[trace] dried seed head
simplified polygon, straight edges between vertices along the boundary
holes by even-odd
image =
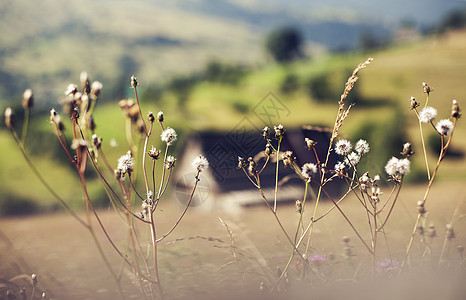
[[[431,89],[425,82],[422,82],[423,90],[423,92],[428,94],[429,95],[432,90]]]
[[[296,158],[294,156],[292,151],[286,151],[283,155],[283,162],[285,167],[292,164],[295,160]]]
[[[412,144],[408,142],[403,145],[403,149],[401,153],[403,155],[407,157],[407,158],[411,156],[415,153],[412,149]]]
[[[348,165],[353,167],[359,164],[361,156],[359,155],[355,152],[351,152],[345,159],[344,162]]]
[[[32,283],[34,286],[37,285],[38,281],[37,275],[36,274],[32,274],[31,277]]]
[[[412,98],[411,96],[410,100],[410,104],[409,108],[410,110],[414,110],[416,108],[420,106],[420,105],[413,96]]]
[[[134,74],[131,76],[131,87],[134,88],[138,86],[139,85],[137,79]]]
[[[160,124],[161,123],[164,121],[164,115],[162,111],[159,111],[157,114],[157,120]]]
[[[92,100],[97,100],[100,96],[103,86],[102,82],[96,81],[92,82],[90,89],[91,88],[90,96]]]
[[[161,151],[162,150],[157,150],[153,145],[152,147],[149,151],[148,154],[151,159],[156,160],[159,158]]]
[[[244,168],[246,166],[245,159],[241,157],[238,156],[238,164],[237,168],[240,169]]]
[[[301,171],[301,175],[307,180],[309,181],[312,177],[313,175],[317,173],[318,169],[316,165],[312,163],[308,163],[304,164]]]
[[[74,84],[69,84],[64,94],[67,96],[73,96],[77,93],[78,89],[77,91],[77,86]]]
[[[356,152],[361,156],[368,153],[370,151],[370,147],[368,142],[365,140],[361,139],[356,143],[355,148]]]
[[[448,135],[452,132],[453,128],[453,123],[448,119],[442,119],[437,123],[436,127],[435,127],[438,133],[443,136]]]
[[[126,155],[121,156],[118,160],[117,170],[121,173],[120,176],[123,177],[127,172],[130,176],[134,169],[135,163],[134,157],[132,156],[131,151],[128,151]]]
[[[97,149],[101,149],[101,147],[103,139],[100,137],[99,137],[95,134],[93,134],[92,137],[92,143],[96,148]]]
[[[256,170],[256,164],[252,157],[249,157],[248,160],[249,164],[248,167],[248,171],[251,176],[255,176],[257,171]]]
[[[295,203],[296,209],[296,210],[300,215],[302,212],[302,201],[298,199],[298,201],[297,199]]]
[[[33,105],[34,99],[33,94],[31,89],[26,89],[23,94],[22,102],[22,106],[24,109],[28,109],[33,107]]]
[[[168,156],[166,159],[165,164],[165,168],[169,170],[172,169],[175,165],[176,159],[172,156]]]
[[[58,114],[55,109],[52,108],[50,112],[50,122],[56,125],[56,126],[60,132],[64,131],[65,128],[60,116]]]
[[[281,124],[277,125],[279,126],[274,126],[275,136],[276,139],[279,139],[284,136],[285,130],[283,125]]]
[[[84,140],[80,138],[76,139],[73,139],[71,146],[72,149],[80,149],[82,151],[86,150],[88,145],[87,141]]]
[[[208,161],[203,155],[199,155],[192,163],[193,168],[199,172],[201,172],[207,169],[209,165],[209,163]]]
[[[429,106],[422,109],[419,114],[419,120],[423,123],[429,123],[433,121],[437,115],[437,110],[434,108]]]
[[[342,240],[345,244],[348,244],[350,240],[351,239],[347,236],[344,236],[343,235]]]
[[[93,132],[96,128],[96,125],[94,120],[93,115],[89,114],[86,114],[85,117],[84,124],[86,128]]]
[[[312,150],[317,144],[318,143],[313,140],[308,138],[305,138],[305,141],[306,147],[308,150]]]
[[[334,169],[336,173],[339,177],[343,177],[345,175],[346,165],[342,162],[337,162],[337,163],[334,167]]]
[[[5,124],[8,129],[11,129],[15,127],[16,123],[16,119],[14,111],[9,107],[7,107],[4,112]]]
[[[270,136],[270,129],[267,125],[266,128],[265,126],[262,132],[262,136],[265,138],[263,139],[268,139]]]
[[[268,157],[272,152],[272,148],[271,150],[270,144],[267,144],[264,153],[265,151],[265,153]]]
[[[149,112],[148,115],[147,120],[151,123],[153,123],[155,121],[155,117],[153,113],[151,112]]]
[[[138,118],[136,122],[136,126],[138,131],[140,134],[144,134],[146,131],[146,129],[144,121],[142,119]]]
[[[43,292],[41,296],[41,299],[46,299],[46,292]]]
[[[352,145],[351,145],[350,141],[346,140],[343,139],[338,141],[335,146],[335,152],[340,155],[342,155],[344,156],[349,154],[352,149]]]
[[[87,72],[86,71],[82,71],[80,75],[81,90],[82,90],[84,94],[89,94],[91,89],[90,86],[89,77]]]
[[[162,132],[161,137],[162,141],[166,142],[168,144],[166,145],[171,145],[176,141],[177,137],[177,135],[174,129],[170,128],[168,128]]]
[[[451,116],[452,118],[456,118],[456,119],[461,117],[461,113],[460,113],[461,111],[456,100],[454,100],[452,101]]]

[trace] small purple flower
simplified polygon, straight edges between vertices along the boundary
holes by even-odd
[[[327,256],[325,255],[318,254],[314,254],[307,258],[309,263],[313,263],[317,266],[319,266],[327,260]]]

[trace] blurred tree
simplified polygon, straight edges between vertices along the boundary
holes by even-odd
[[[278,62],[289,62],[295,59],[303,57],[302,46],[303,48],[303,38],[301,32],[297,28],[293,27],[284,27],[278,29],[274,31],[267,37],[266,42],[266,49],[271,56]]]

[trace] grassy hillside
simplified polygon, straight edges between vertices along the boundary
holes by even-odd
[[[413,112],[408,109],[410,96],[414,96],[423,104],[425,100],[421,84],[424,80],[434,89],[428,103],[439,110],[439,118],[448,118],[452,99],[457,99],[462,108],[466,107],[462,95],[466,94],[464,83],[466,64],[466,32],[451,32],[444,36],[429,38],[416,43],[395,46],[390,49],[368,54],[330,55],[317,60],[299,61],[286,66],[273,64],[250,71],[234,85],[203,80],[195,83],[182,106],[176,95],[168,90],[157,94],[145,93],[141,98],[143,111],[164,111],[167,124],[180,132],[179,146],[190,131],[215,130],[231,131],[240,126],[261,130],[264,125],[282,124],[288,127],[298,126],[303,124],[333,126],[339,97],[323,102],[317,102],[308,94],[308,83],[322,74],[330,75],[331,90],[341,93],[347,73],[370,55],[374,57],[374,62],[360,73],[359,90],[357,95],[350,94],[348,102],[357,101],[356,96],[362,99],[352,110],[341,131],[341,136],[353,138],[368,126],[378,127],[374,134],[382,137],[381,148],[388,148],[383,139],[389,132],[394,124],[403,123],[407,129],[403,141],[412,141],[416,151],[414,171],[423,169],[422,158],[417,120]],[[8,132],[2,129],[0,139],[2,151],[2,178],[0,187],[8,197],[30,199],[47,205],[55,203],[28,170]],[[125,124],[116,100],[109,103],[98,103],[95,115],[97,126],[96,133],[103,137],[110,162],[116,164],[116,159],[126,151]],[[58,165],[52,154],[42,156],[38,154],[34,158],[48,180],[66,197],[73,198],[75,203],[79,203],[80,196],[71,169]],[[466,165],[463,157],[445,160],[440,175],[444,180],[457,180],[466,178]],[[30,137],[34,138],[38,132],[53,132],[47,115],[38,116],[33,112],[36,117],[30,131]],[[271,99],[276,104],[282,105],[284,110],[270,118],[270,124],[259,117],[260,109],[264,109],[265,101]],[[460,119],[452,148],[465,152],[466,142],[462,137],[466,135],[466,124]],[[297,76],[294,91],[285,93],[280,89],[285,78],[291,74]],[[149,80],[140,76],[141,87],[150,86]],[[58,143],[52,140],[41,147],[55,147]],[[156,146],[159,142],[158,134],[154,134],[151,142]],[[118,148],[110,148],[109,143],[113,138],[118,144]],[[99,192],[97,182],[94,182],[96,196]],[[430,162],[434,163],[435,157],[429,156]],[[389,155],[398,155],[397,150]],[[60,97],[61,90],[54,97]],[[400,145],[392,145],[397,149]]]

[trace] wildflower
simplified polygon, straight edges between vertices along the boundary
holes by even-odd
[[[8,129],[10,129],[14,128],[16,123],[16,119],[14,111],[9,107],[8,106],[5,110],[4,114],[5,120],[5,124]]]
[[[414,97],[411,97],[410,101],[410,105],[409,109],[412,110],[418,107],[419,107],[420,104],[416,101]]]
[[[281,124],[277,125],[279,126],[274,126],[275,134],[275,138],[278,139],[282,137],[283,137],[283,136],[285,132],[284,126]]]
[[[200,155],[192,162],[192,164],[193,168],[199,172],[201,172],[207,169],[209,165],[208,161],[204,156]]]
[[[345,171],[346,166],[343,162],[339,162],[335,165],[334,169],[339,176],[342,176],[344,173],[344,169]]]
[[[33,94],[31,89],[26,89],[23,94],[22,102],[22,106],[24,109],[28,109],[32,107],[34,99]]]
[[[309,150],[313,149],[317,144],[317,142],[315,142],[315,141],[308,138],[305,138],[306,149],[307,148]]]
[[[451,116],[453,118],[460,118],[461,116],[460,109],[456,100],[454,100],[452,101]]]
[[[55,124],[60,132],[64,130],[64,126],[62,121],[61,120],[60,116],[58,114],[55,109],[52,108],[50,112],[50,122]]]
[[[303,177],[307,180],[310,180],[313,175],[317,173],[318,170],[316,165],[312,163],[307,163],[302,166],[302,171],[301,173]]]
[[[124,176],[127,172],[129,175],[133,172],[135,164],[135,161],[130,151],[128,151],[126,155],[121,156],[118,160],[117,170],[121,172],[121,176]]]
[[[354,152],[351,152],[345,159],[345,163],[346,163],[351,166],[355,166],[359,163],[360,159],[360,155]]]
[[[157,114],[157,121],[161,123],[164,121],[164,115],[162,111],[159,111]]]
[[[265,151],[264,151],[267,156],[269,156],[272,152],[272,150],[269,143],[268,145],[267,143],[266,147]]]
[[[131,76],[131,87],[134,88],[139,85],[137,79],[134,74]]]
[[[356,143],[355,148],[355,149],[360,156],[361,154],[361,156],[368,153],[370,149],[370,147],[367,141],[362,139],[361,139]]]
[[[297,199],[295,203],[296,209],[296,210],[300,215],[302,212],[302,201],[298,199],[298,201]]]
[[[248,171],[251,176],[255,176],[256,172],[256,164],[252,157],[249,157],[248,160],[249,164],[248,169]]]
[[[292,164],[295,160],[295,158],[292,151],[286,151],[283,155],[283,162],[285,167]]]
[[[91,91],[90,93],[91,99],[96,100],[98,99],[101,93],[101,91],[103,87],[102,83],[98,81],[94,81],[91,85]]]
[[[410,170],[410,161],[406,158],[399,160],[397,166],[397,172],[401,175],[406,175]]]
[[[172,156],[168,156],[166,159],[165,164],[165,168],[170,170],[171,169],[174,167],[176,159]]]
[[[92,144],[97,148],[95,149],[99,149],[101,148],[102,140],[104,140],[100,137],[99,137],[95,134],[93,134],[92,137]]]
[[[419,114],[419,120],[424,123],[428,123],[433,121],[437,115],[437,110],[434,108],[429,106],[422,109]]]
[[[152,146],[148,153],[149,157],[154,160],[157,160],[158,159],[161,152],[162,151],[158,150],[153,146]]]
[[[149,112],[148,115],[147,120],[151,123],[153,123],[155,120],[155,118],[152,112]]]
[[[238,156],[238,167],[236,168],[241,169],[245,167],[245,162],[244,158]]]
[[[414,151],[412,151],[412,147],[411,143],[408,142],[403,145],[403,151],[400,153],[403,155],[407,157],[408,157],[414,154]]]
[[[450,134],[453,128],[453,123],[448,119],[443,119],[439,121],[436,126],[436,131],[437,129],[438,133],[445,136]]]
[[[77,93],[78,89],[77,91],[77,86],[74,84],[69,84],[65,92],[65,95],[68,96],[73,96]]]
[[[177,136],[177,135],[174,129],[170,128],[168,128],[162,132],[161,137],[162,141],[166,142],[168,146],[169,145],[172,145],[175,140],[176,142]]]
[[[89,94],[90,90],[90,87],[88,73],[86,71],[82,71],[80,75],[81,88],[84,94]]]
[[[431,91],[431,88],[424,82],[422,82],[423,90],[423,92],[428,94],[429,95]]]
[[[337,154],[345,156],[346,155],[352,150],[352,146],[349,140],[340,140],[336,143],[335,147],[335,151]]]
[[[267,125],[266,128],[265,126],[262,132],[262,134],[264,138],[265,139],[269,138],[270,134],[270,129]]]
[[[398,161],[399,161],[398,158],[394,157],[392,157],[387,163],[385,166],[385,170],[388,175],[393,176],[396,174]]]

